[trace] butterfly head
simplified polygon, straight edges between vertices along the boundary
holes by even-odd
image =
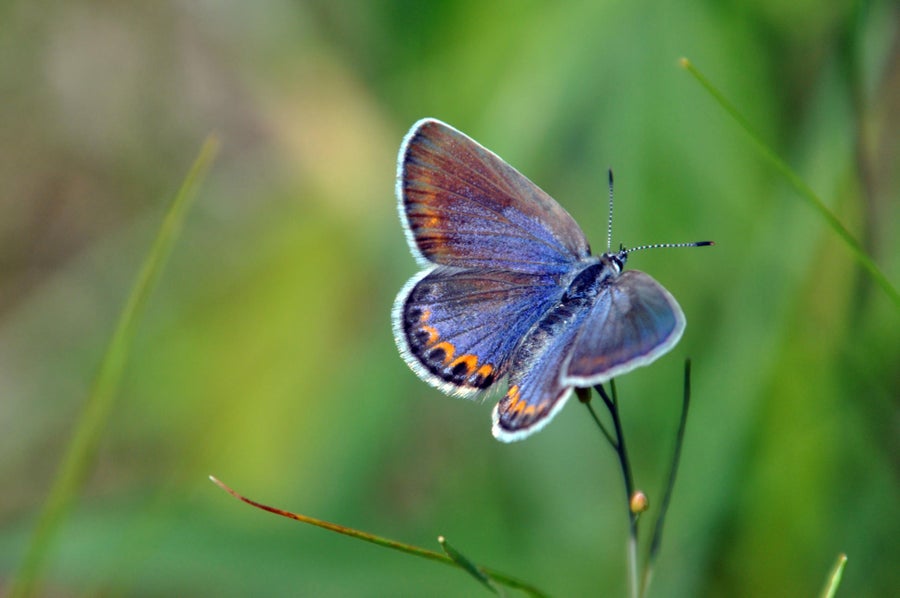
[[[621,246],[617,252],[606,252],[600,257],[600,261],[604,266],[612,271],[617,275],[622,272],[627,261],[628,255],[628,250]]]

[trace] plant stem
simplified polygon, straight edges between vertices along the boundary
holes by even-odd
[[[101,362],[91,390],[74,425],[72,436],[67,444],[48,496],[39,516],[21,564],[10,586],[10,596],[31,596],[39,593],[38,586],[40,574],[72,504],[80,491],[93,463],[103,433],[115,403],[118,387],[129,356],[132,340],[141,321],[149,298],[160,278],[165,264],[178,237],[187,212],[218,150],[218,142],[216,136],[210,136],[203,145],[197,158],[172,201],[151,248],[145,257]]]
[[[630,593],[633,598],[638,598],[639,594],[638,589],[638,580],[637,563],[638,559],[637,552],[637,534],[636,521],[634,521],[633,532],[629,535],[628,550],[629,578]],[[632,515],[632,520],[636,520],[636,516]]]
[[[263,504],[243,496],[213,476],[208,478],[223,490],[237,499],[258,509],[344,535],[380,546],[463,569],[472,574],[470,566],[476,568],[478,573],[483,574],[493,581],[511,588],[520,590],[531,596],[538,598],[545,598],[547,594],[525,582],[494,569],[474,565],[454,550],[454,557],[416,546],[400,542],[344,526]],[[443,548],[447,549],[446,541],[439,540]],[[462,563],[464,559],[467,566]]]
[[[825,586],[820,594],[822,598],[834,598],[841,581],[844,569],[847,562],[847,555],[841,552],[838,557],[836,562],[831,571]]]
[[[839,236],[859,263],[888,296],[896,306],[900,307],[900,294],[854,236],[825,204],[805,181],[798,175],[765,143],[760,135],[754,130],[746,117],[686,58],[681,58],[680,63],[713,97],[726,112],[731,116],[750,138],[762,155],[781,173],[808,204],[813,207],[830,228]]]
[[[606,439],[612,448],[617,451],[617,442],[608,431],[603,423],[590,403],[585,403],[592,417]]]
[[[638,529],[638,519],[636,514],[631,510],[630,503],[634,490],[632,472],[628,458],[624,435],[618,410],[617,394],[614,381],[609,381],[612,394],[611,399],[601,384],[594,387],[601,397],[610,412],[612,418],[616,440],[614,445],[619,461],[623,477],[626,497],[625,503],[629,518],[629,538],[627,547],[630,595],[634,598],[638,597],[637,551]]]
[[[685,431],[690,403],[691,385],[691,360],[686,358],[684,369],[684,380],[682,408],[671,465],[670,466],[666,489],[655,524],[641,588],[641,596],[645,596],[652,578],[653,570],[661,545],[662,533],[673,491],[684,440]]]

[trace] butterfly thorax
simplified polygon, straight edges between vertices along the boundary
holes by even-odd
[[[576,270],[574,276],[568,284],[564,283],[565,289],[558,302],[549,309],[535,324],[518,348],[519,358],[539,352],[548,343],[564,328],[571,325],[574,319],[583,317],[586,309],[596,301],[599,294],[620,274],[625,261],[624,255],[607,253],[597,257],[590,257],[582,261],[580,270]]]
[[[561,299],[561,305],[572,307],[591,302],[596,295],[621,273],[627,257],[623,251],[617,254],[606,253],[598,258],[591,258],[585,261],[585,265],[574,277],[568,285]]]

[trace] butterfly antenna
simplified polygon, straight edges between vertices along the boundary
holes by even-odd
[[[698,242],[676,243],[666,243],[643,245],[631,248],[622,249],[621,251],[627,254],[640,250],[660,248],[669,248],[692,247],[712,246],[715,243],[711,241],[700,241]]]
[[[611,168],[608,171],[609,202],[608,211],[608,235],[607,252],[611,251],[612,226],[613,210],[613,172]]]
[[[619,254],[628,254],[636,251],[648,249],[663,248],[698,247],[715,245],[713,241],[701,241],[697,242],[677,243],[664,243],[644,245],[631,248],[626,248],[620,244],[619,250]],[[611,167],[608,171],[609,199],[608,226],[607,253],[611,251],[612,228],[613,210],[613,195],[614,179]]]

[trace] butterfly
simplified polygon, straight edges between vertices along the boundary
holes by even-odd
[[[428,117],[415,123],[403,140],[399,153],[396,186],[399,214],[411,252],[423,270],[407,282],[396,297],[392,312],[393,335],[403,359],[420,378],[446,393],[468,397],[492,388],[507,377],[509,387],[492,411],[492,435],[504,442],[518,441],[543,428],[562,408],[575,387],[590,387],[650,363],[673,348],[684,332],[686,319],[674,297],[650,276],[635,270],[623,271],[629,252],[649,247],[707,245],[711,242],[653,245],[592,255],[586,236],[574,220],[556,201],[502,159],[453,127]],[[611,232],[612,177],[610,172],[610,228]]]

